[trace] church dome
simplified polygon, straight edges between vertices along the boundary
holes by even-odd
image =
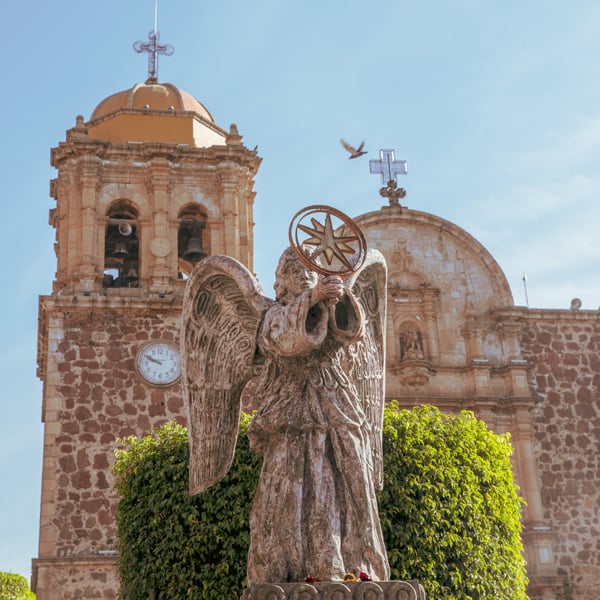
[[[153,79],[143,83],[137,83],[132,88],[115,93],[100,102],[91,115],[91,122],[122,109],[162,110],[195,112],[205,119],[214,123],[214,119],[205,106],[188,93],[169,83],[159,83]]]
[[[155,79],[150,79],[143,83],[137,83],[132,88],[118,92],[107,97],[96,106],[86,127],[88,136],[93,139],[99,139],[118,144],[134,143],[173,143],[197,148],[225,144],[227,133],[216,124],[212,116],[205,106],[188,93],[169,83],[160,83]]]

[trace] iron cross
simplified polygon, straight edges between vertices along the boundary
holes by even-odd
[[[370,169],[370,173],[375,174],[381,174],[383,183],[387,184],[391,181],[397,181],[397,174],[407,174],[407,161],[403,160],[395,161],[395,151],[390,149],[383,149],[379,151],[380,156],[380,160],[369,160]]]
[[[133,48],[137,53],[148,52],[148,76],[150,80],[157,80],[158,76],[158,55],[171,56],[174,52],[174,48],[171,44],[161,45],[159,43],[160,35],[158,31],[155,30],[148,33],[149,42],[145,43],[138,41],[133,44]]]

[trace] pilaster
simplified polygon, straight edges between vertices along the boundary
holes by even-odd
[[[239,237],[240,229],[240,198],[239,167],[236,163],[229,161],[224,161],[219,164],[217,168],[217,175],[219,184],[223,218],[223,236],[225,247],[225,253],[240,261],[240,241]]]
[[[172,244],[169,238],[168,209],[171,198],[171,171],[169,161],[163,157],[157,157],[150,160],[150,172],[151,176],[148,183],[152,216],[146,241],[147,247],[150,252],[147,256],[147,261],[142,260],[142,275],[143,280],[150,278],[150,290],[154,293],[171,293],[173,288],[171,283],[172,273],[168,259],[172,251]]]

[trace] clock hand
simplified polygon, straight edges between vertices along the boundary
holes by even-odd
[[[162,361],[158,360],[147,354],[144,356],[150,361],[160,365],[162,364]]]

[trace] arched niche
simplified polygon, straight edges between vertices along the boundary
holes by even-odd
[[[206,233],[207,223],[208,219],[206,210],[201,205],[195,204],[188,204],[181,209],[178,215],[177,247],[178,251],[178,278],[186,280],[195,264],[200,260],[210,254],[209,237]]]
[[[398,353],[399,362],[404,362],[412,360],[421,360],[425,359],[425,333],[419,322],[412,320],[405,320],[399,324],[397,331],[398,345],[399,355]]]
[[[103,288],[130,288],[139,286],[140,260],[138,212],[135,206],[129,200],[121,199],[112,203],[107,209],[104,245]]]

